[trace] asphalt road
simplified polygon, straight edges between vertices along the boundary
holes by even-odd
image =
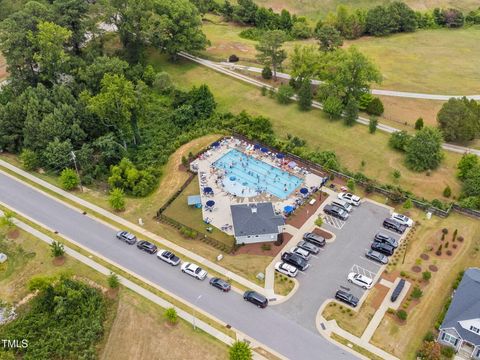
[[[375,234],[379,231],[386,232],[382,227],[382,223],[385,218],[390,216],[389,209],[369,202],[364,202],[359,207],[355,208],[346,222],[336,221],[330,221],[335,227],[325,222],[324,227],[336,234],[336,240],[326,245],[323,250],[309,261],[311,267],[296,277],[301,285],[299,289],[289,301],[274,307],[274,309],[304,327],[313,331],[316,327],[314,320],[319,308],[325,300],[333,298],[336,291],[344,287],[360,299],[365,290],[355,285],[348,283],[347,278],[348,273],[352,271],[352,267],[356,267],[355,271],[362,272],[373,279],[380,268],[380,265],[366,258],[364,254],[368,250]],[[390,234],[398,239],[399,235]]]
[[[243,300],[240,294],[233,292],[225,294],[211,287],[206,280],[202,282],[181,273],[179,267],[175,268],[157,259],[155,255],[150,255],[115,239],[115,230],[104,224],[96,221],[69,207],[62,204],[34,189],[0,172],[0,200],[14,209],[53,229],[79,243],[186,300],[234,327],[251,337],[268,346],[290,359],[356,359],[353,355],[327,341],[317,332],[306,329],[290,318],[275,310],[275,305],[264,309],[259,309]],[[199,295],[203,296],[197,301]]]

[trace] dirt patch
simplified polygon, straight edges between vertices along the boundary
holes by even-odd
[[[438,267],[435,265],[429,265],[429,267],[428,267],[431,272],[436,272],[438,271]]]
[[[382,278],[388,281],[393,282],[397,279],[396,278],[400,276],[400,271],[395,271],[388,273],[385,270],[383,274],[382,273]]]
[[[413,266],[411,269],[412,271],[416,273],[420,273],[422,270],[423,269],[419,266]]]
[[[55,257],[52,261],[53,265],[56,266],[61,266],[65,263],[66,259],[65,256],[58,256],[60,257]]]
[[[323,237],[328,240],[329,238],[330,240],[333,236],[332,234],[320,228],[316,227],[312,232]]]
[[[287,218],[286,223],[298,229],[315,213],[320,206],[328,197],[326,194],[319,192],[308,199],[304,205],[299,208],[295,210],[294,214]],[[308,203],[312,199],[316,199],[315,204],[311,205]]]
[[[20,234],[19,230],[15,228],[8,232],[7,236],[8,238],[14,240],[12,239],[16,239],[18,238]]]
[[[108,298],[113,300],[114,299],[116,298],[119,292],[119,288],[115,288],[117,289],[108,289],[105,293]]]
[[[375,295],[372,299],[371,302],[371,306],[373,307],[377,310],[380,306],[389,290],[389,288],[380,284],[377,283],[374,288],[376,289]]]
[[[428,254],[423,253],[423,254],[420,255],[420,258],[424,260],[428,260],[430,258]]]

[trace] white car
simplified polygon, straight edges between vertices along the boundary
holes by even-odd
[[[289,277],[296,277],[298,273],[298,269],[293,266],[283,262],[277,262],[274,267],[276,271]]]
[[[192,263],[186,262],[181,265],[181,271],[199,280],[203,280],[207,277],[207,272],[197,265]]]
[[[357,196],[350,193],[345,193],[341,192],[343,193],[339,193],[337,197],[341,200],[342,200],[350,204],[355,206],[359,206],[360,204],[360,197]]]
[[[309,260],[311,256],[309,251],[306,250],[299,247],[294,247],[289,251],[291,252],[298,255],[304,259],[308,261]]]
[[[159,259],[173,266],[176,266],[180,264],[180,259],[173,253],[167,250],[162,249],[158,251],[157,254],[158,259]]]
[[[347,278],[349,282],[361,287],[365,289],[369,289],[371,288],[373,284],[373,280],[370,278],[361,274],[354,272],[350,272],[352,273],[349,273]]]
[[[412,227],[414,222],[413,221],[412,219],[402,214],[397,213],[393,212],[391,216],[391,219],[393,219],[400,223],[409,226],[407,227]]]

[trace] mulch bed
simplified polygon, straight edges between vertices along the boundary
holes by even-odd
[[[7,235],[8,238],[11,239],[17,239],[19,237],[20,233],[18,229],[14,229],[10,231],[9,231]]]
[[[111,288],[106,291],[106,295],[108,298],[113,300],[114,299],[117,297],[119,290],[119,288],[113,289],[112,290]]]
[[[332,234],[320,228],[316,227],[312,232],[323,237],[328,240],[328,239],[332,238]]]
[[[319,192],[314,195],[314,196],[309,198],[306,203],[295,211],[294,214],[287,218],[286,224],[291,225],[296,228],[300,228],[317,210],[320,206],[328,197],[328,196]],[[318,201],[313,205],[309,205],[308,203],[313,197]]]
[[[418,273],[422,271],[422,268],[419,266],[413,266],[411,269],[413,272]]]
[[[374,286],[375,290],[376,288],[375,297],[372,299],[371,304],[373,308],[378,309],[380,306],[389,290],[389,288],[378,283]]]
[[[429,265],[429,270],[432,272],[436,272],[438,271],[438,267],[435,265]]]
[[[258,255],[269,256],[275,257],[278,253],[282,251],[282,250],[288,242],[288,241],[294,236],[288,233],[281,233],[279,237],[283,240],[280,246],[277,242],[268,242],[244,245],[239,247],[235,253],[235,255],[242,254]],[[261,247],[266,245],[270,245],[270,250],[265,250]]]
[[[424,253],[420,255],[420,258],[424,260],[428,260],[429,259],[429,255]]]
[[[385,273],[385,271],[382,275],[382,279],[383,278],[388,281],[393,282],[397,279],[396,278],[400,276],[400,271],[393,271],[389,273]]]

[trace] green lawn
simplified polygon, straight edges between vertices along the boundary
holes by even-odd
[[[403,155],[390,149],[387,144],[389,135],[378,131],[375,135],[369,135],[367,127],[358,125],[351,128],[345,127],[341,122],[331,121],[319,110],[304,112],[299,111],[296,104],[286,105],[280,105],[268,97],[262,97],[259,89],[215,72],[206,68],[187,61],[181,61],[176,64],[172,64],[156,53],[150,53],[150,61],[155,67],[168,71],[173,77],[179,87],[186,88],[204,83],[208,84],[215,96],[218,103],[219,110],[237,112],[245,110],[254,115],[262,115],[271,119],[274,129],[278,136],[284,137],[288,134],[296,135],[306,140],[311,148],[321,150],[334,150],[340,158],[341,163],[353,171],[359,171],[362,159],[366,164],[364,170],[365,174],[384,183],[393,183],[392,171],[398,169],[401,173],[401,177],[397,184],[427,198],[440,198],[443,190],[448,183],[452,189],[454,194],[458,196],[459,184],[455,177],[455,167],[461,155],[450,153],[445,153],[445,159],[441,167],[428,177],[423,173],[416,173],[409,170],[403,165]]]

